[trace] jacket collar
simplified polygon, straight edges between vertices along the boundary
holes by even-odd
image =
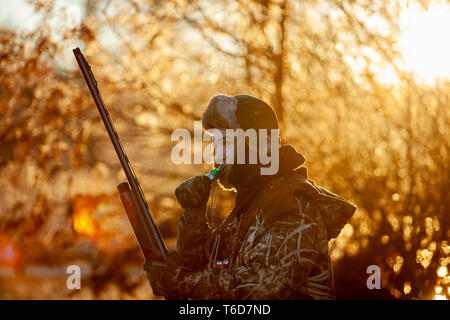
[[[233,168],[230,174],[231,180],[237,191],[236,200],[236,206],[243,205],[252,200],[256,195],[267,183],[276,178],[291,173],[296,168],[305,163],[305,157],[299,152],[297,152],[293,146],[288,144],[289,145],[284,145],[279,148],[279,169],[276,175],[261,175],[260,173],[261,165],[253,164],[254,165],[246,164],[236,164]],[[300,168],[297,172],[302,174],[303,172],[306,178],[306,168]]]

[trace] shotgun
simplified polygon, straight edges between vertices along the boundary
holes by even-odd
[[[84,57],[80,49],[76,47],[73,51],[82,74],[87,84],[104,124],[125,173],[128,181],[118,185],[119,194],[122,204],[130,222],[143,255],[148,260],[165,260],[167,256],[167,249],[160,232],[156,224],[151,211],[145,198],[137,178],[135,174],[115,128],[111,120],[108,109],[104,103],[99,90],[97,81],[90,66]]]

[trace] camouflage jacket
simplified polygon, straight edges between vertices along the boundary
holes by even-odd
[[[171,296],[176,296],[195,299],[334,299],[333,279],[328,249],[328,240],[338,235],[341,229],[354,213],[356,207],[349,202],[314,184],[306,175],[306,168],[301,168],[288,174],[275,177],[260,190],[250,203],[245,213],[229,222],[219,235],[213,236],[213,248],[206,248],[208,238],[212,232],[206,220],[206,208],[183,208],[183,214],[179,221],[179,230],[177,242],[177,251],[180,258],[180,265],[172,274],[170,283],[166,286]],[[227,269],[217,268],[219,262],[231,257],[233,245],[239,223],[241,223],[241,238],[235,259]],[[212,251],[209,259],[206,250]]]

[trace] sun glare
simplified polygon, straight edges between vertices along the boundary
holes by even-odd
[[[400,49],[405,59],[405,70],[412,71],[421,79],[430,84],[434,83],[435,78],[450,78],[450,43],[449,39],[450,23],[450,5],[440,4],[431,5],[426,12],[417,6],[412,6],[403,9],[400,23],[402,32],[399,41]]]

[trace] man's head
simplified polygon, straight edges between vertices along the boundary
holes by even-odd
[[[261,164],[258,159],[257,163],[253,162],[250,155],[253,150],[258,155],[262,148],[270,148],[272,135],[270,129],[278,129],[278,123],[276,115],[270,106],[262,100],[252,96],[246,95],[229,96],[223,95],[217,95],[211,99],[206,110],[203,115],[202,120],[202,124],[205,130],[213,135],[214,147],[214,161],[216,166],[225,162],[225,167],[220,179],[221,184],[228,189],[235,187],[246,176],[248,172],[259,168]],[[239,152],[237,149],[236,136],[230,135],[228,129],[234,130],[239,129],[248,133],[256,133],[256,140],[253,142],[250,136],[244,137],[245,142],[245,159],[241,160]],[[261,140],[260,131],[266,131],[268,135]],[[276,144],[278,153],[278,131],[276,131]],[[233,164],[229,163],[232,158]]]

